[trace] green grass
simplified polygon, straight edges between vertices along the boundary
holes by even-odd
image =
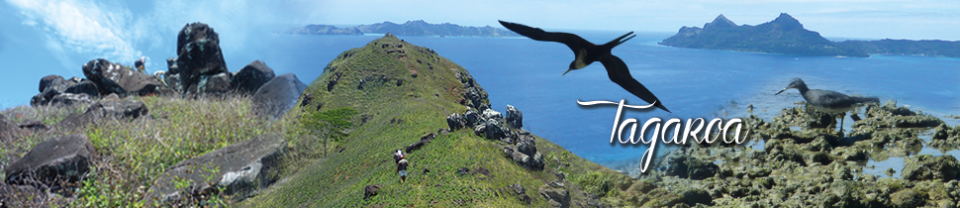
[[[549,205],[538,193],[538,189],[549,181],[557,180],[554,168],[559,165],[555,159],[547,158],[547,167],[542,171],[528,170],[502,154],[501,142],[474,135],[472,129],[461,129],[438,137],[419,150],[406,154],[410,164],[407,182],[401,183],[391,156],[393,152],[416,142],[423,136],[447,127],[445,117],[453,113],[463,113],[467,108],[459,104],[463,93],[462,86],[454,71],[466,74],[466,70],[452,62],[435,54],[420,51],[419,47],[389,37],[376,40],[364,47],[345,52],[327,66],[323,74],[310,84],[306,92],[315,98],[305,107],[292,110],[315,114],[316,103],[324,103],[320,111],[347,107],[355,109],[359,115],[373,115],[363,126],[355,125],[340,145],[345,149],[318,163],[301,165],[310,167],[299,172],[271,191],[246,201],[241,206],[262,207],[446,207],[452,206],[481,207],[512,207],[523,206],[544,207]],[[629,188],[632,180],[621,174],[578,157],[538,136],[537,145],[542,155],[559,155],[565,165],[560,169],[573,178],[583,178],[584,184],[599,184],[604,187],[592,187],[588,189],[602,196],[615,187]],[[522,204],[506,187],[518,183],[523,185],[533,200],[531,205]],[[382,184],[378,195],[368,200],[362,199],[364,186]],[[490,176],[477,173],[464,175],[457,174],[457,168],[469,168],[472,172],[481,167],[489,170]],[[567,183],[573,199],[583,199],[583,194],[578,185]],[[328,82],[339,77],[332,91],[328,91]],[[366,80],[362,89],[358,89],[360,79]],[[355,116],[353,123],[359,124],[359,116]],[[403,80],[400,86],[396,85],[397,80]],[[388,81],[379,82],[381,76]],[[404,44],[400,49],[395,44]]]
[[[406,154],[410,163],[408,180],[401,184],[391,153],[418,141],[423,136],[447,127],[445,116],[467,110],[462,104],[464,90],[457,73],[468,74],[462,67],[425,49],[391,37],[376,40],[361,48],[349,50],[330,63],[305,92],[314,98],[312,102],[292,109],[281,119],[265,120],[252,115],[250,100],[244,97],[213,98],[196,100],[161,97],[131,97],[125,99],[142,100],[151,111],[148,117],[135,120],[110,120],[82,129],[66,129],[26,134],[18,140],[6,142],[0,152],[0,165],[6,167],[44,139],[72,133],[82,133],[88,136],[101,156],[93,161],[95,167],[77,191],[77,200],[44,202],[73,207],[134,207],[151,206],[141,199],[153,182],[168,168],[181,161],[269,132],[279,132],[285,135],[289,150],[280,169],[283,179],[258,195],[234,205],[227,196],[216,196],[200,204],[252,207],[513,207],[521,206],[544,207],[550,205],[538,192],[539,188],[557,179],[557,170],[564,172],[571,183],[565,183],[574,200],[585,200],[588,193],[604,197],[600,200],[617,207],[637,206],[650,200],[630,200],[639,197],[651,197],[638,192],[636,181],[624,175],[583,159],[545,139],[537,137],[536,146],[547,162],[543,171],[528,170],[502,154],[502,143],[474,135],[472,129],[463,129],[440,135],[419,150]],[[83,112],[83,108],[20,107],[1,112],[16,123],[26,119],[38,119],[52,125],[70,114]],[[507,186],[520,183],[533,200],[531,205],[522,204]],[[363,187],[382,183],[379,195],[363,201]],[[471,174],[459,175],[456,170],[462,167],[471,169]],[[476,173],[477,168],[489,169],[490,176]],[[338,80],[332,91],[328,91],[328,82]],[[359,89],[360,79],[364,80],[363,89]],[[188,186],[181,179],[177,186]]]

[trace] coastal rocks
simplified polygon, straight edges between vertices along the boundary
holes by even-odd
[[[475,79],[468,73],[462,73],[458,71],[454,75],[460,80],[464,90],[463,97],[459,102],[463,105],[466,106],[483,111],[490,108],[490,104],[488,94],[480,85],[476,83]]]
[[[171,73],[179,75],[180,85],[184,93],[197,93],[188,91],[191,89],[198,89],[202,76],[213,76],[221,73],[228,72],[219,44],[219,36],[213,29],[206,24],[202,23],[191,23],[185,25],[178,34],[177,43],[177,51],[179,55],[176,60],[177,62],[177,68],[176,73],[170,70]]]
[[[252,97],[254,112],[262,116],[274,118],[279,118],[288,110],[295,106],[298,99],[307,86],[303,83],[292,73],[288,73],[275,77],[260,87]]]
[[[255,194],[258,190],[265,188],[278,180],[277,169],[285,151],[286,145],[282,134],[274,133],[269,133],[239,143],[233,144],[200,156],[180,162],[165,171],[152,185],[144,198],[149,201],[157,199],[159,203],[166,205],[190,205],[205,197],[216,192],[221,188],[225,188],[222,194],[232,196],[231,200],[240,201]],[[174,185],[177,178],[188,181],[190,186],[184,190],[180,190]]]
[[[263,85],[275,77],[274,71],[263,62],[259,60],[255,60],[238,71],[230,80],[231,84],[236,91],[245,94],[251,94],[255,92]]]
[[[129,95],[139,95],[141,96],[160,92],[163,85],[148,75],[124,66],[120,64],[112,63],[104,59],[98,59],[90,61],[82,66],[83,72],[87,79],[93,82],[99,87],[100,94],[105,95],[115,93],[123,97]]]
[[[720,169],[720,167],[713,163],[701,160],[691,157],[682,156],[674,154],[672,154],[666,159],[668,165],[665,171],[667,176],[677,176],[681,178],[688,178],[694,180],[700,180],[712,177],[718,173]]]
[[[98,154],[89,139],[84,134],[75,134],[48,139],[36,145],[21,158],[5,169],[5,173],[6,177],[5,182],[8,184],[31,185],[41,189],[49,189],[53,191],[57,191],[61,188],[66,187],[71,187],[81,180],[82,176],[89,172],[92,161]]]
[[[902,106],[900,107],[896,107],[896,101],[891,100],[886,102],[881,106],[872,103],[866,107],[866,118],[854,123],[854,128],[932,128],[943,124],[943,121],[933,116],[929,115],[918,114]]]
[[[507,105],[506,116],[506,122],[515,128],[522,128],[522,121],[523,117],[522,112],[517,109],[513,106],[511,105]]]
[[[919,156],[905,159],[902,174],[904,179],[916,181],[923,180],[937,180],[945,182],[956,179],[960,176],[960,163],[957,159],[950,155],[939,156],[921,155]]]

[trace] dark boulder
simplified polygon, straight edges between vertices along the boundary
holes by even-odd
[[[513,190],[513,193],[517,195],[518,200],[519,200],[524,204],[528,205],[531,204],[532,200],[526,193],[526,191],[524,187],[520,184],[515,184],[508,186],[508,188]]]
[[[104,59],[96,59],[84,64],[82,68],[83,72],[87,79],[93,82],[99,88],[100,94],[104,95],[112,93],[116,93],[122,97],[129,95],[146,95],[158,93],[164,86],[149,75],[145,74],[124,66],[120,64],[112,63]]]
[[[167,87],[176,92],[182,92],[183,90],[182,84],[180,81],[180,75],[178,74],[167,74],[165,78],[165,81],[167,85]]]
[[[464,127],[464,125],[466,121],[465,120],[460,114],[454,113],[447,117],[447,123],[450,130],[456,130]]]
[[[89,105],[95,102],[93,97],[87,94],[64,93],[55,96],[49,101],[48,105],[60,105],[64,106],[81,105]]]
[[[62,76],[58,75],[48,75],[42,78],[41,79],[39,85],[39,92],[43,92],[46,88],[53,84],[53,83],[63,81],[64,79]]]
[[[198,83],[190,87],[189,92],[199,95],[223,95],[227,93],[231,90],[231,85],[230,80],[232,75],[228,72],[225,72],[212,75],[201,75]]]
[[[515,128],[522,128],[522,121],[523,117],[522,112],[517,109],[513,106],[511,105],[507,105],[506,116],[506,122]]]
[[[460,175],[465,175],[469,174],[470,170],[468,168],[464,167],[460,167],[459,169],[458,167],[457,173]]]
[[[36,145],[21,158],[16,161],[5,170],[6,177],[5,182],[9,184],[28,185],[38,186],[36,188],[49,188],[55,192],[62,187],[69,187],[69,184],[75,184],[89,171],[92,160],[97,156],[97,152],[87,136],[82,134],[75,134],[48,139]]]
[[[177,63],[177,58],[173,57],[171,57],[166,60],[168,68],[167,73],[166,75],[179,74],[180,71],[178,66]]]
[[[423,147],[427,142],[428,141],[419,141],[415,143],[407,146],[405,149],[406,152],[411,153]]]
[[[523,153],[516,150],[513,150],[511,155],[513,160],[520,165],[526,168],[534,170],[542,170],[545,165],[545,161],[540,153],[537,153],[531,156]],[[504,153],[508,153],[505,150]]]
[[[535,155],[537,152],[537,150],[534,136],[526,135],[520,135],[518,140],[517,143],[517,151],[529,155]]]
[[[148,114],[149,110],[143,102],[131,100],[103,100],[103,101],[95,103],[89,106],[83,114],[71,114],[56,124],[57,128],[62,128],[71,129],[84,127],[88,124],[95,123],[105,118],[116,119],[135,119]]]
[[[552,206],[557,207],[566,208],[570,206],[571,197],[569,193],[565,188],[559,187],[555,187],[547,185],[543,185],[539,191],[540,195],[544,197]]]
[[[38,131],[48,130],[50,128],[44,122],[39,120],[33,119],[26,119],[17,126],[21,129],[27,130]]]
[[[503,115],[501,113],[491,109],[486,109],[482,111],[482,117],[480,117],[484,120],[499,120],[503,119]]]
[[[56,75],[49,75],[41,78],[39,86],[39,92],[43,92],[49,88],[54,89],[60,92],[64,91],[68,88],[78,83],[74,79],[66,80],[62,76]]]
[[[242,142],[236,143],[200,156],[182,161],[167,169],[153,184],[145,196],[145,200],[158,200],[159,203],[169,205],[190,205],[194,203],[201,197],[209,196],[220,188],[225,188],[221,194],[229,196],[231,200],[240,201],[255,194],[257,190],[267,187],[279,179],[277,171],[286,149],[286,143],[282,134],[274,133],[269,133]],[[174,182],[177,178],[189,180],[190,186],[185,190],[177,190]],[[186,202],[177,200],[187,198]],[[219,170],[219,172],[213,172],[209,170]]]
[[[135,119],[147,115],[149,111],[147,107],[143,102],[132,100],[119,100],[115,101],[104,101],[93,104],[88,108],[86,112],[90,112],[102,118],[131,119]]]
[[[468,108],[463,115],[463,116],[466,121],[466,126],[473,126],[479,123],[479,122],[483,120],[481,119],[479,114],[473,109],[472,108]]]
[[[191,23],[185,25],[178,34],[177,45],[177,51],[179,55],[176,60],[181,82],[181,87],[185,90],[190,89],[195,85],[199,84],[203,75],[210,76],[225,72],[228,72],[219,44],[219,38],[217,33],[205,23]]]
[[[506,133],[508,130],[503,127],[501,122],[499,121],[501,120],[493,119],[488,119],[485,125],[484,134],[487,139],[498,140],[502,138],[506,137]]]
[[[275,77],[274,71],[263,62],[259,60],[255,60],[237,72],[230,80],[234,89],[241,93],[248,94],[256,92],[261,86]]]
[[[62,94],[62,91],[56,89],[52,87],[48,87],[48,88],[43,91],[43,92],[32,97],[30,104],[35,107],[37,106],[46,105],[56,96]]]
[[[292,73],[287,73],[273,78],[268,82],[259,88],[252,98],[254,112],[259,115],[268,117],[279,118],[288,110],[295,106],[298,99],[307,86],[303,83]]]
[[[93,82],[89,80],[85,80],[72,86],[67,88],[64,92],[66,93],[81,94],[85,94],[95,98],[100,96],[98,86]]]
[[[364,187],[364,195],[363,199],[366,200],[372,197],[377,195],[380,187],[382,186],[382,184],[378,184],[376,185],[368,185]]]

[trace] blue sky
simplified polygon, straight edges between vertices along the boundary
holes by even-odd
[[[129,64],[141,56],[148,56],[148,69],[165,69],[164,59],[173,55],[177,32],[187,23],[200,21],[211,24],[220,35],[224,53],[246,50],[246,45],[257,40],[245,34],[280,30],[278,25],[329,24],[348,25],[367,24],[385,21],[401,22],[420,19],[433,23],[447,22],[471,26],[497,25],[496,20],[501,19],[551,29],[675,32],[682,26],[701,26],[721,13],[738,24],[755,25],[772,20],[782,12],[788,13],[801,21],[806,28],[830,37],[877,39],[882,38],[960,40],[960,3],[955,0],[761,0],[739,1],[713,0],[637,1],[575,1],[569,0],[495,1],[383,0],[317,1],[295,0],[261,1],[255,0],[205,1],[183,0],[100,1],[78,0],[53,1],[43,0],[5,0],[0,6],[0,46],[0,63],[5,63],[0,78],[0,107],[4,108],[27,103],[36,90],[40,77],[49,74],[83,77],[80,66],[87,61],[101,57],[117,62]],[[313,77],[300,77],[312,81]]]

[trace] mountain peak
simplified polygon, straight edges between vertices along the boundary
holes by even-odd
[[[737,26],[734,22],[725,17],[724,15],[720,14],[720,15],[716,17],[713,21],[704,25],[704,29],[711,28],[737,27],[735,26]]]
[[[793,27],[799,28],[803,28],[802,24],[796,19],[786,13],[781,13],[776,19],[771,22],[772,23],[780,24],[781,25],[785,28],[795,28]]]

